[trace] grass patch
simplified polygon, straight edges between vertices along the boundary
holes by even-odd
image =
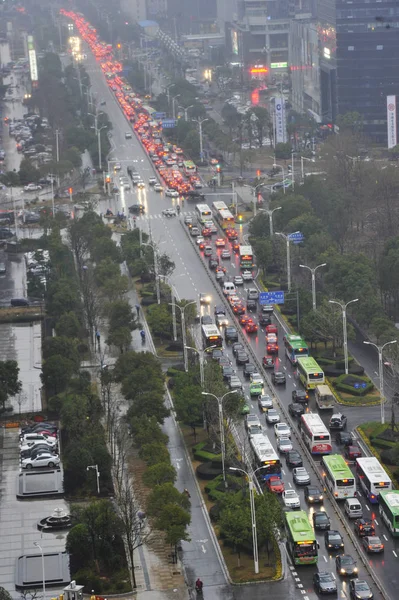
[[[196,460],[202,462],[206,461],[206,462],[218,460],[221,461],[222,457],[220,452],[213,451],[213,450],[210,446],[210,444],[204,441],[193,446],[193,455]]]
[[[357,397],[347,393],[339,391],[334,387],[334,394],[336,398],[339,403],[348,406],[371,406],[380,404],[380,393],[376,390],[364,396],[359,396]]]
[[[365,376],[361,376],[350,374],[348,375],[344,374],[334,378],[333,383],[334,388],[340,392],[359,397],[370,395],[374,389],[374,384],[369,378]]]

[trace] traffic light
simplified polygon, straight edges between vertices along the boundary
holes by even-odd
[[[73,192],[73,188],[71,187],[68,188],[68,192],[71,196]]]
[[[121,43],[118,43],[117,45],[117,49],[121,49]]]
[[[261,171],[259,168],[256,172],[256,175],[258,178],[261,177]]]
[[[221,172],[221,166],[222,165],[218,164],[216,166],[216,172],[219,173]]]
[[[243,220],[243,215],[239,214],[237,216],[237,221],[241,223]]]
[[[110,175],[108,174],[106,174],[105,181],[106,183],[110,183],[111,181]]]

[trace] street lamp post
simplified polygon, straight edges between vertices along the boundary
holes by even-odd
[[[286,242],[287,256],[287,282],[288,292],[292,291],[291,290],[291,275],[290,254],[290,235],[293,235],[291,234],[287,235],[283,233],[279,232],[276,232],[276,234],[284,238]]]
[[[185,121],[188,121],[188,110],[193,107],[195,106],[193,105],[191,105],[186,108],[182,106],[178,106],[178,108],[182,109],[184,112],[185,117]]]
[[[323,263],[313,268],[312,268],[306,265],[300,264],[299,266],[302,268],[308,269],[311,273],[312,289],[312,299],[313,309],[315,312],[316,308],[316,289],[315,276],[317,269],[318,269],[327,265],[327,263]]]
[[[191,119],[195,122],[198,123],[199,127],[200,155],[200,159],[202,162],[203,158],[203,143],[202,124],[210,119],[206,118],[202,119],[198,118],[199,119]]]
[[[158,267],[158,263],[157,252],[156,248],[152,243],[148,242],[142,242],[142,245],[149,246],[153,249],[154,263],[154,267],[155,283],[156,287],[157,303],[160,304],[160,289],[159,282]]]
[[[169,84],[166,88],[167,102],[168,100],[168,107],[170,104],[170,91],[169,93],[170,88],[175,86],[175,84],[173,83],[171,84]]]
[[[277,207],[272,210],[265,209],[264,212],[266,212],[268,214],[269,218],[269,227],[270,237],[273,237],[273,213],[278,210],[280,210],[283,208],[281,207]]]
[[[99,163],[99,169],[101,172],[102,166],[101,147],[101,132],[103,129],[107,129],[107,126],[105,125],[100,128],[96,129],[95,130],[97,135],[98,147],[98,153],[99,159],[98,157]]]
[[[259,566],[258,547],[257,534],[256,517],[254,495],[254,486],[252,478],[248,473],[248,472],[243,469],[232,467],[229,470],[243,473],[247,476],[248,480],[249,488],[250,506],[251,514],[251,520],[253,544],[254,566],[255,574],[259,574]]]
[[[175,103],[176,99],[180,97],[182,95],[180,94],[175,95],[177,96],[172,97],[172,116],[174,120],[176,118]]]
[[[313,159],[311,159],[301,156],[301,176],[302,182],[304,179],[304,162],[302,161],[306,160],[313,163],[316,161]]]
[[[234,393],[238,393],[238,390],[231,390],[223,395],[221,398],[212,393],[206,392],[202,392],[202,395],[209,396],[213,397],[218,403],[219,421],[220,433],[220,437],[222,457],[222,470],[225,487],[227,487],[225,468],[225,439],[224,434],[223,411],[223,400],[229,395]]]
[[[257,209],[257,204],[258,188],[260,188],[264,187],[265,184],[264,183],[260,183],[257,185],[252,187],[252,189],[254,197],[254,217],[256,216],[257,212],[256,207]]]
[[[46,593],[45,582],[45,573],[44,554],[42,546],[37,542],[34,542],[34,546],[38,548],[39,549],[41,553],[42,569],[42,580],[43,600],[45,600]]]
[[[283,182],[283,191],[284,195],[286,193],[285,186],[284,181],[285,183],[285,174],[284,167],[281,165],[274,163],[273,166],[273,168],[279,167],[280,168],[282,172]]]
[[[185,316],[185,309],[189,306],[194,304],[196,305],[197,304],[195,300],[189,302],[182,307],[178,305],[174,305],[180,310],[181,314],[182,335],[183,349],[184,362],[184,366],[186,373],[188,370],[188,363],[187,348],[186,339]]]
[[[343,340],[344,352],[345,370],[345,374],[348,375],[348,354],[347,331],[347,308],[349,304],[353,303],[358,301],[360,299],[354,299],[344,304],[333,300],[329,300],[329,303],[336,304],[340,307],[342,311],[343,323]]]
[[[91,469],[95,470],[96,474],[96,478],[97,490],[98,495],[100,495],[100,482],[99,484],[100,473],[98,469],[98,465],[96,464],[94,465],[88,465],[86,469],[88,471]]]
[[[292,185],[292,189],[294,192],[295,185],[295,181],[294,164],[294,150],[291,150],[291,167]]]
[[[397,343],[397,340],[392,340],[379,347],[377,344],[367,341],[365,341],[362,343],[373,346],[377,349],[378,353],[379,363],[379,381],[380,385],[381,407],[381,424],[385,424],[385,407],[384,386],[383,355],[383,351],[386,346]]]

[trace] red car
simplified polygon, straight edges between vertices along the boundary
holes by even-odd
[[[218,266],[216,269],[216,272],[223,272],[225,275],[226,271],[226,268],[222,266]]]
[[[362,453],[360,449],[357,445],[351,445],[345,448],[345,457],[349,460],[354,461],[358,458],[362,457]]]
[[[202,236],[205,237],[210,237],[212,236],[212,232],[211,229],[207,228],[203,228],[205,229],[202,229]]]
[[[240,324],[244,326],[248,324],[248,323],[252,321],[252,318],[249,316],[245,314],[242,315],[238,318]]]
[[[247,333],[257,333],[258,329],[258,327],[256,323],[252,321],[251,321],[247,323],[245,327]]]
[[[273,356],[272,356],[267,355],[263,357],[262,361],[264,368],[274,368],[275,361]]]
[[[235,240],[238,238],[238,234],[236,230],[234,229],[227,229],[225,232],[229,240]]]
[[[277,337],[278,333],[278,329],[276,325],[272,324],[266,326],[266,334],[275,334]]]
[[[270,491],[277,494],[282,494],[285,490],[285,486],[283,482],[280,477],[276,476],[271,476],[266,482],[266,486],[269,490]]]
[[[278,354],[278,345],[274,343],[268,343],[266,349],[267,347],[267,353],[270,354]]]
[[[238,303],[234,305],[233,306],[233,311],[236,315],[240,315],[245,313],[245,309],[244,305]]]
[[[234,243],[232,244],[232,248],[234,252],[234,253],[238,253],[240,248],[240,244],[238,243]]]
[[[221,238],[217,238],[215,242],[216,247],[225,247],[226,243],[225,239]]]
[[[206,244],[204,243],[206,242],[201,242],[199,245],[199,249],[202,250],[204,250]],[[188,225],[191,230],[192,225],[193,224],[190,224]]]

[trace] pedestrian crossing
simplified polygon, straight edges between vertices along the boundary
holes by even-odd
[[[166,219],[177,218],[175,217],[167,217],[161,213],[157,213],[159,214],[154,214],[134,215],[136,218],[137,222],[141,221],[145,221],[159,219]],[[178,218],[183,218],[187,216],[189,216],[193,217],[196,215],[195,211],[183,211],[183,209],[177,217]],[[133,220],[133,216],[131,217]]]

